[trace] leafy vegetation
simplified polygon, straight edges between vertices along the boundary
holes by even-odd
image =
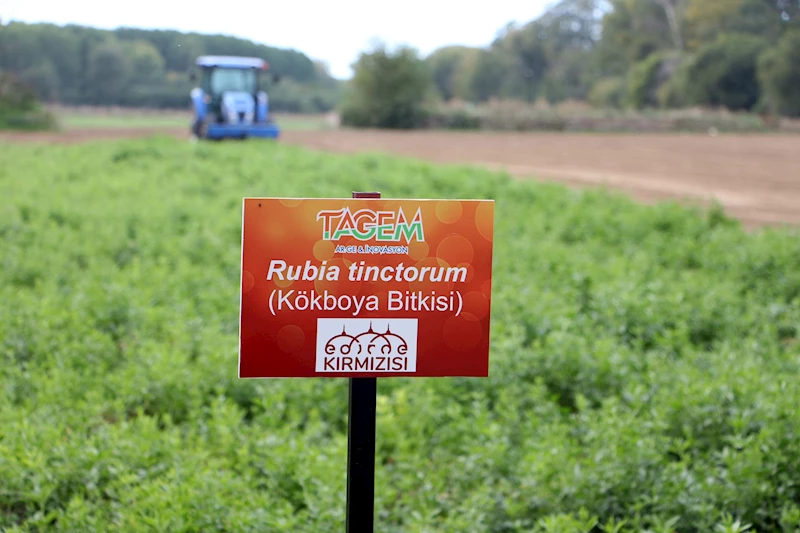
[[[625,78],[619,77],[609,77],[600,79],[592,88],[588,96],[588,102],[593,106],[597,108],[616,109],[622,108],[626,98],[627,90]]]
[[[757,76],[757,64],[759,56],[767,45],[761,38],[744,35],[734,35],[720,34],[716,41],[700,49],[687,70],[687,75],[690,82],[686,88],[689,101],[697,103],[707,103],[715,107],[723,107],[733,110],[753,109],[759,101],[761,91]]]
[[[41,130],[54,129],[56,125],[55,117],[42,107],[37,100],[33,89],[21,82],[12,74],[0,71],[0,130],[6,129],[23,130]]]
[[[4,145],[0,151],[0,359],[0,527],[11,533],[41,531],[314,532],[344,529],[347,382],[343,379],[243,380],[236,379],[241,197],[247,195],[342,197],[354,190],[380,190],[386,197],[491,198],[497,200],[490,378],[482,379],[382,379],[379,383],[377,446],[376,514],[379,531],[538,532],[796,532],[800,526],[800,240],[796,232],[770,230],[748,233],[717,209],[702,213],[670,203],[648,208],[600,191],[579,192],[466,167],[444,167],[377,155],[335,156],[282,145],[251,142],[194,146],[166,138],[73,146]]]
[[[797,132],[800,127],[800,122],[787,119],[770,121],[755,113],[693,108],[661,110],[657,109],[633,110],[629,109],[593,108],[581,103],[567,102],[552,106],[509,101],[500,101],[477,105],[460,102],[453,102],[438,106],[427,113],[426,127],[432,128],[462,130],[521,131],[623,132],[708,132],[712,128],[720,132],[736,132],[743,133],[776,131]],[[621,99],[624,89],[611,80],[609,98]],[[666,85],[661,85],[661,94]]]
[[[355,66],[355,75],[349,86],[342,108],[341,118],[343,126],[412,129],[424,126],[428,105],[428,100],[432,89],[427,68],[414,49],[405,46],[391,51],[383,44],[379,44],[372,50],[361,54]]]
[[[656,53],[650,55],[645,59],[633,65],[629,73],[628,101],[631,107],[638,109],[659,107],[659,90],[669,78],[667,71],[667,58],[662,54]]]
[[[798,27],[800,3],[785,0],[572,0],[556,1],[537,19],[521,24],[510,24],[499,32],[497,38],[485,48],[447,46],[432,53],[426,58],[441,99],[479,102],[500,99],[535,101],[542,98],[552,104],[567,100],[589,101],[601,108],[618,106],[622,78],[628,89],[626,103],[631,108],[676,108],[691,105],[752,110],[764,105],[792,116],[800,98],[792,88],[793,49],[788,35]],[[672,87],[667,84],[683,65],[695,65],[698,72],[680,79]],[[757,82],[756,61],[761,53],[776,59],[765,61],[760,70],[761,83]]]
[[[346,125],[373,127],[386,120],[377,118],[401,101],[418,119],[405,122],[419,127],[480,128],[486,122],[468,111],[446,104],[466,102],[481,105],[498,101],[556,104],[568,101],[587,102],[599,109],[684,109],[688,107],[797,116],[800,108],[795,57],[800,4],[784,0],[624,0],[558,0],[538,18],[523,25],[508,24],[488,47],[447,46],[434,51],[424,59],[425,68],[411,65],[418,61],[414,53],[402,63],[379,63],[363,59],[377,57],[366,53],[355,66],[356,77],[349,82],[352,98],[342,108]],[[517,129],[557,130],[568,118],[557,117],[547,122],[522,119]],[[409,87],[402,83],[369,83],[365,80],[391,80],[395,68],[399,80],[412,67],[420,76]],[[440,102],[430,100],[424,90],[423,71]],[[659,130],[672,129],[669,123],[657,125]],[[639,115],[638,122],[648,122],[651,117]],[[771,116],[767,122],[774,125],[780,121]]]
[[[427,83],[442,102],[465,101],[480,104],[495,100],[558,103],[577,99],[601,107],[659,108],[718,107],[800,116],[800,93],[796,89],[796,34],[800,23],[800,3],[792,0],[556,0],[535,20],[507,24],[486,47],[447,45],[424,57],[425,68],[413,66],[414,60],[381,65],[384,77],[398,81],[392,86],[369,83],[359,70],[375,68],[376,49],[364,53],[347,88],[329,75],[324,65],[295,50],[279,49],[228,36],[123,28],[110,31],[84,27],[13,23],[0,26],[0,69],[10,70],[35,87],[41,99],[66,104],[114,105],[186,108],[191,87],[185,73],[197,54],[255,55],[266,58],[285,81],[269,88],[271,105],[274,110],[294,112],[325,112],[339,107],[347,124],[371,127],[379,123],[425,125],[419,116],[435,111],[424,105],[417,78],[424,70]]]
[[[793,32],[787,32],[781,39],[778,46],[761,55],[759,59],[758,73],[760,83],[767,95],[766,102],[769,107],[781,114],[800,117],[800,98],[797,93],[800,86],[800,63],[797,59],[797,53],[800,48],[800,29]]]
[[[200,54],[260,56],[270,63],[271,70],[282,75],[283,83],[270,87],[270,103],[273,110],[297,112],[318,112],[332,109],[339,97],[339,83],[330,76],[324,66],[295,50],[280,49],[229,36],[129,28],[120,28],[112,31],[74,25],[32,24],[14,22],[4,25],[0,24],[0,69],[16,73],[23,81],[32,85],[42,100],[75,105],[118,105],[139,107],[188,108],[192,85],[188,76],[189,68]]]

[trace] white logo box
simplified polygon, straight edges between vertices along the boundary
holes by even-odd
[[[418,319],[378,318],[371,319],[351,318],[317,318],[316,363],[315,368],[317,372],[396,372],[403,373],[416,372]]]

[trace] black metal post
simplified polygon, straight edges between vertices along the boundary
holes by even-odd
[[[347,482],[346,533],[372,533],[374,529],[374,491],[377,378],[349,378]],[[353,192],[353,198],[380,198],[380,192]]]
[[[350,378],[349,391],[348,454],[346,525],[346,533],[372,533],[374,526],[374,485],[375,463],[376,405],[377,378]]]

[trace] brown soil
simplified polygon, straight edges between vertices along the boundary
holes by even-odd
[[[532,133],[342,131],[294,131],[285,133],[282,142],[338,152],[380,151],[445,163],[470,163],[503,170],[519,177],[558,181],[577,186],[602,186],[623,191],[644,202],[672,199],[706,205],[714,198],[724,206],[727,212],[743,221],[747,227],[788,224],[800,226],[800,136],[759,134],[755,135],[649,134],[566,134]]]
[[[334,130],[330,131],[285,131],[280,142],[341,153],[382,152],[413,157],[441,163],[464,163],[504,170],[518,177],[564,182],[576,186],[603,186],[625,192],[644,202],[672,199],[704,205],[715,199],[725,206],[727,212],[743,221],[747,227],[788,224],[800,226],[800,136],[759,134],[753,135],[648,134],[632,135],[460,132],[400,132]],[[0,134],[0,141],[31,141],[51,143],[66,143],[149,136],[157,133],[188,139],[186,129],[143,128],[80,129],[62,133]]]

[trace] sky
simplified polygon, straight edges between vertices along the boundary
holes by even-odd
[[[512,21],[523,23],[538,17],[551,2],[547,0],[495,0],[469,3],[463,0],[407,0],[403,2],[384,3],[373,0],[346,0],[305,2],[294,0],[275,1],[241,0],[234,1],[174,0],[138,0],[127,2],[113,2],[106,0],[0,0],[0,20],[6,23],[12,20],[31,23],[78,24],[107,29],[123,26],[233,35],[280,48],[293,48],[327,64],[332,75],[342,80],[353,75],[350,67],[361,51],[368,49],[373,39],[378,38],[390,45],[406,44],[416,47],[424,56],[441,46],[456,44],[482,47],[491,42],[498,31]]]

